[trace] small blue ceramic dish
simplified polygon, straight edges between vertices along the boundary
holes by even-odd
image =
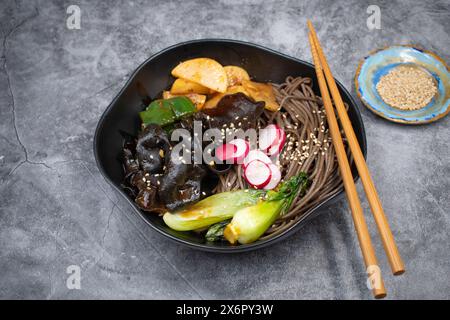
[[[450,112],[450,70],[445,61],[433,53],[411,46],[393,46],[377,50],[366,57],[359,64],[355,77],[355,84],[357,93],[363,104],[376,114],[391,121],[406,124],[420,124],[433,122],[442,118]],[[434,79],[438,89],[438,92],[429,104],[423,108],[418,110],[402,110],[394,108],[385,103],[376,90],[376,86],[381,77],[386,74],[393,68],[402,64],[409,64],[424,69],[430,73]]]

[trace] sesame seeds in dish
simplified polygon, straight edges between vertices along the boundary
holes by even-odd
[[[388,74],[382,76],[376,86],[378,92],[383,101],[392,107],[402,110],[416,110],[421,109],[428,105],[436,94],[437,92],[437,87],[431,75],[426,71],[414,66],[406,65],[401,65],[390,70]]]

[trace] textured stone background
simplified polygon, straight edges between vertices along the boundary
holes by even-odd
[[[342,201],[328,210],[288,240],[257,252],[237,255],[220,255],[195,251],[170,242],[144,225],[122,198],[109,187],[96,168],[92,151],[93,133],[99,117],[136,67],[152,54],[172,44],[191,39],[218,37],[248,40],[306,60],[311,60],[306,35],[306,19],[311,17],[318,30],[336,77],[350,89],[358,60],[371,50],[388,44],[417,43],[436,52],[449,62],[450,42],[450,1],[237,1],[21,1],[1,0],[0,5],[1,58],[0,63],[0,298],[76,299],[81,298],[283,298],[370,299],[371,295],[365,284],[364,267],[347,205]],[[400,277],[392,277],[378,237],[375,244],[390,298],[450,298],[450,180],[449,117],[431,125],[411,127],[388,123],[361,107],[368,138],[368,162],[407,268],[407,273]],[[369,31],[366,25],[368,4],[378,4],[382,11],[382,30]],[[67,30],[66,25],[66,8],[71,4],[80,5],[82,12],[81,30]],[[67,290],[66,285],[66,267],[73,264],[81,266],[81,290]],[[367,214],[373,236],[377,228]],[[364,200],[363,205],[368,214],[368,203]]]

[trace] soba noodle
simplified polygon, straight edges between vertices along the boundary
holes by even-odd
[[[286,145],[279,159],[283,181],[302,171],[307,173],[311,181],[310,187],[304,196],[295,199],[289,211],[280,217],[275,222],[260,239],[266,239],[279,234],[296,223],[305,216],[309,211],[320,203],[337,193],[343,187],[334,150],[329,133],[321,97],[315,95],[312,88],[312,82],[311,78],[295,77],[288,77],[283,84],[274,84],[276,98],[281,107],[280,111],[272,113],[266,110],[259,122],[259,126],[263,127],[269,123],[275,123],[284,129],[287,135]],[[242,176],[241,166],[236,166],[225,175],[220,176],[220,181],[215,191],[220,192],[243,189],[248,187]],[[351,162],[350,152],[347,146],[347,153]]]

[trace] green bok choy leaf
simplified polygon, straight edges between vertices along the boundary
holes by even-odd
[[[222,241],[226,241],[226,240],[223,235],[224,230],[226,226],[230,223],[231,220],[227,220],[220,222],[210,226],[205,236],[205,240],[212,242]]]

